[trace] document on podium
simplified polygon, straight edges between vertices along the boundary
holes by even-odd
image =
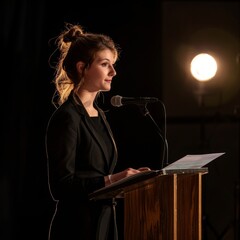
[[[187,170],[192,171],[190,170],[202,169],[202,167],[206,165],[215,159],[226,153],[222,152],[220,153],[215,153],[201,154],[187,155],[176,161],[170,164],[162,169],[163,174],[166,174],[168,171],[168,173],[172,171],[183,170],[181,171],[187,172]]]

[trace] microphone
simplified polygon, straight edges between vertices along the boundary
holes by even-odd
[[[158,98],[152,97],[136,97],[138,98],[132,97],[123,97],[118,95],[111,97],[111,102],[112,106],[117,107],[119,107],[128,104],[143,105],[149,103],[157,102],[159,101]]]

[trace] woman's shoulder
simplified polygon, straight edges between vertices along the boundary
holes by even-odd
[[[72,101],[68,100],[61,105],[53,112],[51,117],[50,120],[51,121],[72,122],[79,122],[84,115],[84,111],[81,108],[81,106],[75,106],[75,105]]]

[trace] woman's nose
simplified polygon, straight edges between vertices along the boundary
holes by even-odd
[[[117,74],[115,69],[116,68],[112,67],[110,73],[113,77],[114,76]]]

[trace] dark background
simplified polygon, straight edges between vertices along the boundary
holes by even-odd
[[[112,107],[109,103],[110,97],[114,95],[137,97],[141,96],[158,97],[165,105],[167,116],[167,137],[169,148],[169,162],[173,162],[187,154],[219,152],[227,153],[208,165],[209,173],[203,178],[203,240],[223,239],[234,240],[239,239],[239,171],[240,129],[239,125],[240,93],[240,3],[236,1],[149,1],[113,2],[101,1],[93,4],[81,1],[27,1],[5,0],[0,2],[1,10],[2,69],[1,86],[1,123],[2,147],[1,154],[0,239],[9,240],[22,239],[47,240],[48,226],[54,210],[54,205],[48,191],[46,161],[44,145],[45,131],[48,120],[54,108],[51,103],[54,87],[51,82],[54,72],[48,61],[55,48],[52,38],[56,37],[63,28],[65,22],[79,23],[88,31],[109,34],[122,49],[121,57],[116,68],[118,74],[112,84],[112,90],[106,94],[100,103],[105,110],[115,136],[119,151],[119,162],[116,170],[132,167],[150,166],[158,169],[162,160],[162,142],[152,124],[141,112],[137,106],[128,105],[118,108]],[[206,84],[203,104],[199,105],[197,92],[198,88],[197,81],[190,76],[189,65],[191,60],[198,52],[208,52],[217,58],[219,68],[215,78]],[[159,126],[163,125],[163,110],[160,104],[149,104],[149,111]],[[120,233],[122,229],[122,205],[120,201],[118,210]]]

